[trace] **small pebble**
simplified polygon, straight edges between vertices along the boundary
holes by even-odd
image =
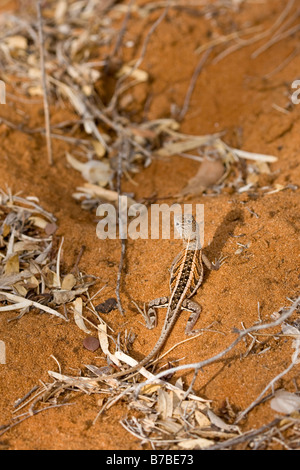
[[[87,336],[83,341],[83,346],[88,350],[93,352],[97,350],[99,348],[100,344],[98,339],[94,337],[90,336]]]
[[[57,226],[55,223],[48,223],[45,228],[45,232],[47,235],[51,235],[54,234],[58,227]]]

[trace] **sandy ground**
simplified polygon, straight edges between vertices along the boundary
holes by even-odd
[[[198,135],[225,130],[224,141],[228,144],[248,151],[278,156],[278,161],[270,165],[271,173],[260,178],[258,191],[241,193],[225,191],[216,196],[196,196],[188,202],[205,204],[205,252],[211,261],[221,255],[228,256],[220,271],[206,274],[203,285],[194,298],[202,305],[202,314],[197,326],[206,327],[214,323],[215,332],[206,332],[194,341],[182,344],[170,353],[169,360],[184,358],[183,362],[195,362],[212,356],[226,347],[236,337],[232,332],[233,328],[249,327],[258,320],[269,321],[272,313],[290,304],[289,299],[299,296],[299,229],[299,191],[293,186],[300,183],[299,137],[300,133],[300,106],[290,103],[291,84],[299,74],[300,59],[298,54],[284,66],[279,67],[297,46],[299,32],[277,43],[255,59],[250,56],[265,40],[240,49],[214,64],[208,62],[198,78],[188,111],[182,123],[181,132]],[[65,142],[53,141],[55,164],[48,168],[44,138],[14,130],[0,124],[1,154],[0,163],[1,185],[39,198],[40,204],[58,218],[57,237],[64,236],[63,265],[69,268],[73,267],[81,247],[86,247],[79,266],[83,271],[99,276],[99,287],[104,286],[99,302],[114,296],[120,255],[120,241],[99,241],[95,231],[95,214],[83,210],[71,195],[82,182],[81,175],[67,165],[65,152],[72,148]],[[82,347],[83,333],[73,323],[31,312],[18,321],[8,322],[12,312],[4,312],[0,319],[1,338],[7,346],[7,365],[0,365],[0,425],[10,421],[14,403],[41,380],[48,380],[47,370],[57,370],[52,355],[58,360],[64,372],[71,373],[88,363],[104,364],[104,359]],[[159,26],[150,40],[142,67],[151,73],[151,82],[133,89],[133,106],[138,117],[142,113],[146,96],[152,96],[146,111],[148,119],[169,117],[173,105],[182,106],[190,80],[199,59],[193,52],[210,37],[207,21],[186,11],[171,9],[166,20]],[[4,434],[0,440],[1,449],[141,449],[140,442],[118,423],[129,412],[125,403],[120,402],[91,425],[99,409],[98,397],[81,394],[70,407],[53,409],[35,416]],[[258,396],[269,381],[290,364],[292,352],[291,339],[262,336],[247,356],[242,357],[251,341],[242,342],[224,358],[207,367],[199,374],[194,386],[195,392],[212,401],[213,410],[220,414],[226,398],[235,410],[243,410]],[[162,324],[164,310],[159,311],[158,329],[146,330],[131,300],[141,303],[168,293],[168,269],[181,243],[156,240],[129,241],[121,288],[121,296],[125,311],[124,319],[115,309],[106,318],[116,335],[128,327],[137,334],[131,353],[138,360],[154,346]],[[166,158],[154,158],[151,165],[132,177],[134,181],[123,179],[123,191],[133,192],[136,200],[155,196],[163,202],[183,188],[198,169],[199,162],[177,156]],[[283,0],[267,0],[263,2],[245,2],[238,13],[214,18],[220,31],[228,35],[234,22],[250,26],[260,24],[265,30],[273,24],[286,4]],[[0,108],[1,116],[16,122],[16,109],[25,112],[27,125],[33,128],[43,126],[43,107],[41,103],[32,105],[8,99],[7,105]],[[242,429],[255,429],[271,421],[276,415],[267,401],[254,408],[243,423]],[[159,14],[155,12],[143,20],[132,17],[128,24],[127,39],[141,38]],[[295,367],[276,385],[292,392],[299,383],[299,366]],[[165,348],[183,340],[185,321],[184,314],[178,322]],[[51,111],[53,123],[69,118],[67,111],[53,104]],[[269,194],[261,190],[262,186],[279,187],[290,185],[287,189]],[[13,8],[18,15],[19,3],[6,1],[4,9]],[[187,384],[194,374],[190,371],[182,376]],[[238,243],[249,245],[237,255]]]

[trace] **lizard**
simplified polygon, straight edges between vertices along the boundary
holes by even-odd
[[[171,267],[170,284],[170,289],[171,293],[170,297],[160,297],[149,302],[148,309],[148,315],[151,320],[148,328],[153,328],[156,322],[156,314],[155,309],[161,307],[168,307],[160,336],[150,353],[136,365],[122,371],[106,376],[108,378],[117,378],[137,371],[148,364],[153,357],[161,350],[169,336],[182,310],[187,310],[191,312],[185,331],[188,335],[197,333],[193,328],[201,312],[201,306],[190,299],[196,292],[202,283],[204,271],[203,262],[209,270],[218,270],[222,263],[222,258],[215,263],[211,263],[202,251],[199,234],[199,227],[193,216],[191,214],[187,215],[174,217],[175,227],[183,240],[185,247],[174,260]]]

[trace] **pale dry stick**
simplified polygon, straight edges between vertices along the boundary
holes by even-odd
[[[117,54],[122,44],[123,40],[126,30],[127,25],[131,15],[131,12],[132,6],[135,1],[136,0],[130,0],[130,1],[127,7],[127,11],[120,30],[116,41],[115,46],[111,55],[111,57],[115,57]]]
[[[101,414],[106,410],[107,410],[116,403],[124,396],[134,389],[134,387],[132,385],[125,389],[125,390],[115,397],[111,397],[107,402],[106,401],[99,411],[94,419],[92,424],[94,425],[98,419]]]
[[[136,69],[140,66],[143,61],[146,54],[147,49],[150,38],[156,29],[166,16],[169,8],[169,0],[163,12],[159,17],[152,25],[147,34],[143,43],[140,55],[128,73],[121,76],[116,86],[116,90],[107,109],[110,113],[114,108],[118,98],[123,89],[118,89],[121,83],[127,78],[131,76]]]
[[[241,435],[237,437],[232,438],[222,442],[220,442],[205,449],[203,450],[218,450],[222,449],[243,443],[255,438],[257,436],[273,428],[278,424],[279,424],[282,419],[283,418],[275,418],[272,422],[262,426],[262,427],[253,431],[248,431]]]
[[[166,5],[163,12],[155,22],[154,22],[146,36],[142,47],[140,56],[137,60],[130,73],[131,73],[139,67],[143,61],[147,50],[148,44],[152,35],[157,28],[164,19],[166,16],[169,10],[169,5],[170,1],[167,1]]]
[[[167,375],[172,374],[184,370],[193,369],[197,372],[204,367],[219,360],[234,348],[244,337],[250,333],[259,331],[265,329],[272,328],[277,326],[284,322],[286,319],[290,317],[300,304],[300,296],[294,302],[292,306],[276,320],[272,322],[264,324],[258,325],[254,325],[242,331],[235,329],[234,328],[234,332],[238,332],[239,335],[237,339],[233,341],[230,345],[219,353],[209,358],[202,361],[179,366],[168,369],[159,373],[155,375],[153,379],[149,379],[138,386],[136,392],[136,396],[138,395],[142,387],[146,385],[156,381]]]
[[[107,284],[103,286],[96,292],[96,293],[92,295],[92,297],[89,296],[88,300],[91,302],[106,286],[107,288]]]
[[[48,161],[49,165],[53,165],[53,160],[52,147],[50,127],[50,116],[48,99],[47,90],[46,73],[45,68],[44,47],[43,36],[42,19],[41,8],[41,2],[42,1],[38,0],[36,4],[38,20],[39,43],[40,55],[40,61],[42,77],[43,96],[44,106],[45,125],[47,146],[48,157]]]
[[[270,72],[265,74],[262,78],[270,78],[281,70],[285,68],[299,53],[300,49],[298,45],[287,57]],[[289,115],[289,111],[279,106],[278,105],[277,107],[278,111],[282,112]],[[275,107],[276,105],[274,103],[273,107]]]
[[[120,296],[120,289],[121,279],[126,250],[126,242],[123,229],[123,219],[120,206],[121,186],[122,172],[123,174],[122,166],[122,162],[123,158],[129,154],[130,150],[130,146],[129,142],[124,139],[118,154],[117,184],[118,200],[119,221],[120,221],[119,227],[121,242],[121,252],[117,277],[116,291],[115,289],[116,294],[119,312],[123,317],[124,313]]]
[[[261,47],[261,49],[258,54],[253,54],[252,57],[255,58],[261,53],[266,50],[273,45],[278,42],[292,35],[300,30],[300,25],[298,24],[293,27],[274,37],[269,41],[263,51]]]
[[[12,294],[9,293],[4,291],[0,291],[0,295],[4,295],[7,299],[12,301],[15,302],[14,304],[5,306],[4,307],[0,307],[0,312],[3,311],[7,311],[14,310],[26,307],[30,307],[32,306],[40,310],[42,310],[52,315],[57,316],[62,319],[66,321],[68,320],[61,314],[57,311],[47,306],[23,297]]]
[[[32,200],[29,200],[29,198],[23,198],[17,195],[13,195],[11,201],[12,201],[10,205],[12,208],[14,202],[18,202],[29,205],[31,207],[32,207],[38,212],[43,215],[47,218],[52,222],[56,222],[56,217],[51,213],[45,210],[37,204]],[[27,237],[33,240],[41,241],[45,240],[46,241],[52,240],[49,238],[46,239],[38,238],[35,239],[31,237]],[[16,206],[19,210],[23,210],[23,208],[19,206],[15,205],[14,206],[15,208]]]
[[[74,265],[71,272],[75,275],[78,269],[78,266],[81,259],[86,248],[86,246],[84,245],[82,245],[78,254]]]
[[[61,256],[62,248],[64,241],[64,237],[62,237],[59,247],[57,256],[56,265],[56,272],[58,287],[61,288],[60,270],[60,266]]]
[[[122,305],[120,295],[120,289],[121,279],[123,268],[124,261],[126,250],[126,243],[125,239],[121,239],[121,252],[117,277],[116,294],[118,306],[119,311],[122,316],[124,315],[124,311]]]
[[[85,317],[81,314],[78,311],[77,313],[78,317],[79,317],[85,322],[83,323],[88,323],[90,326],[94,328],[98,331],[99,331],[98,326],[93,323],[92,321]],[[113,329],[108,326],[104,320],[102,320],[99,316],[99,320],[97,317],[101,325],[101,323],[106,326],[113,331]],[[111,339],[115,344],[116,342],[112,336],[107,333],[105,333],[107,337]],[[91,311],[93,310],[87,307],[89,310],[89,311],[93,312]]]
[[[251,342],[250,346],[248,347],[246,351],[242,356],[244,358],[246,358],[249,354],[253,347],[256,341],[260,342],[253,336],[254,335],[249,334],[250,338],[252,339]],[[243,322],[241,322],[243,329],[245,329]]]
[[[128,131],[119,124],[108,118],[98,107],[94,106],[90,103],[87,103],[89,110],[94,113],[92,114],[116,132],[118,136],[129,141],[132,146],[136,148],[147,158],[151,159],[152,155],[148,150],[143,147],[143,146],[133,139],[129,131]]]
[[[131,423],[128,418],[124,418],[126,419],[120,421],[120,423],[124,428],[124,429],[135,437],[143,441],[144,442],[150,443],[152,444],[153,440],[146,435],[144,433],[141,427],[137,421],[136,418],[133,417],[135,428],[134,427]],[[154,450],[155,450],[154,446],[152,445],[153,451]]]
[[[60,374],[61,372],[61,366],[59,362],[55,356],[51,354],[50,356],[56,363],[58,367],[59,371]]]
[[[157,450],[154,444],[164,445],[169,446],[176,443],[183,442],[183,438],[173,439],[159,439],[151,438],[147,435],[146,437],[142,431],[141,429],[138,433],[133,426],[134,425],[129,422],[129,419],[125,419],[120,421],[120,423],[125,429],[127,431],[131,434],[144,442],[151,444],[153,450]],[[136,419],[135,417],[135,421],[134,423],[138,429],[139,431],[140,427],[141,426],[137,426]]]
[[[189,107],[190,101],[198,78],[212,50],[212,48],[208,49],[207,49],[201,57],[194,71],[185,97],[183,106],[179,114],[179,120],[181,121],[184,117]]]
[[[32,104],[36,104],[44,102],[43,101],[41,98],[37,99],[24,98],[24,97],[17,95],[16,97],[14,94],[7,92],[6,93],[6,97],[13,101],[15,101],[32,105]]]
[[[186,342],[191,341],[198,338],[200,336],[202,336],[204,331],[210,331],[215,333],[226,334],[222,332],[217,330],[212,330],[208,328],[204,328],[199,330],[200,332],[190,337],[178,342],[175,344],[164,353],[155,359],[150,362],[148,365],[152,367],[154,365],[158,362],[159,362],[173,350],[177,347]],[[141,373],[141,370],[133,373],[127,377],[126,376],[126,380],[129,380],[131,378],[135,376],[139,373]],[[141,374],[144,375],[146,378],[146,374]],[[179,360],[176,361],[179,362]],[[149,374],[152,375],[154,374]]]
[[[289,445],[285,443],[283,439],[280,439],[275,436],[272,436],[272,440],[276,442],[277,443],[281,444],[282,447],[286,450],[294,450],[289,446],[287,446]],[[281,434],[279,430],[277,430],[277,433]]]
[[[0,123],[2,122],[7,126],[15,130],[28,134],[33,134],[38,133],[43,135],[46,134],[46,130],[43,128],[31,129],[23,127],[23,125],[18,125],[2,117],[0,117]],[[80,144],[89,146],[91,145],[91,141],[87,139],[83,139],[79,138],[66,136],[58,134],[52,133],[50,133],[50,137],[56,139],[65,141],[71,144],[79,145]]]
[[[101,287],[91,298],[88,291],[86,293],[88,301],[91,305],[91,307],[90,308],[87,304],[86,307],[87,309],[95,315],[99,322],[100,323],[104,325],[113,332],[114,332],[113,328],[108,325],[98,313],[95,308],[92,302],[93,298],[105,288],[106,286]],[[106,334],[110,339],[111,337],[106,332]],[[98,330],[98,328],[96,325],[96,329]]]
[[[178,346],[186,342],[187,342],[191,341],[203,335],[204,332],[209,332],[218,333],[224,335],[225,335],[225,333],[221,331],[211,329],[210,327],[214,322],[211,325],[205,328],[198,329],[199,333],[196,334],[191,336],[191,337],[186,338],[183,340],[176,343],[164,353],[161,355],[156,359],[152,361],[152,365],[153,364],[160,361],[160,360],[166,356],[174,349]]]
[[[19,408],[20,405],[33,393],[38,389],[38,385],[35,386],[21,398],[17,399],[14,404],[14,408]],[[16,411],[15,409],[14,413]]]
[[[297,364],[300,346],[299,344],[297,344],[295,353],[294,354],[291,362],[289,366],[270,381],[260,394],[244,411],[240,413],[235,421],[235,425],[236,424],[242,420],[254,407],[258,405],[268,389],[272,387],[273,392],[274,394],[274,386],[275,382],[282,378],[285,375]]]
[[[23,408],[29,405],[30,402],[37,402],[37,398],[40,396],[45,394],[47,390],[45,384],[41,381],[44,388],[44,389],[39,388],[39,386],[34,387],[32,390],[25,395],[24,399],[20,399],[22,400],[20,404],[17,404],[16,409],[11,413],[14,414],[18,412]],[[35,392],[36,390],[36,392],[33,396],[29,396]],[[14,415],[12,419],[15,419]]]
[[[74,405],[76,403],[63,403],[61,404],[56,404],[43,408],[39,410],[35,410],[32,412],[28,412],[20,416],[16,416],[15,419],[19,419],[18,421],[10,424],[5,427],[4,428],[0,433],[0,437],[6,432],[14,427],[18,425],[25,420],[44,411],[54,408],[56,408],[66,406]]]
[[[136,360],[124,353],[118,350],[115,354],[116,358],[121,361],[131,366],[138,364]],[[175,385],[168,383],[170,382],[159,381],[158,382],[169,390],[174,391],[180,396],[184,395],[184,390]],[[190,394],[190,398],[194,400],[202,403],[206,403],[212,401],[193,394]],[[147,378],[151,378],[155,379],[155,375],[143,368],[138,372],[142,375]],[[97,379],[107,382],[111,385],[111,377],[103,375],[99,375]],[[137,384],[133,384],[131,388],[126,390],[134,391]],[[127,382],[121,382],[120,385],[126,386]]]
[[[262,39],[270,34],[280,26],[286,18],[294,3],[294,0],[290,0],[285,8],[271,27],[268,29],[247,40],[239,39],[239,43],[231,46],[226,49],[222,52],[214,59],[213,64],[218,62],[231,53],[236,51],[243,47],[250,45]]]
[[[282,23],[278,29],[268,41],[257,49],[257,50],[252,53],[251,57],[254,58],[258,57],[261,53],[266,51],[273,43],[274,39],[276,41],[279,37],[287,31],[286,29],[292,22],[298,18],[300,13],[300,9],[298,8],[294,14],[284,22],[282,22]]]
[[[242,40],[239,35],[242,33],[244,34],[248,34],[253,32],[260,31],[262,28],[260,24],[259,26],[251,27],[244,30],[236,31],[227,35],[223,36],[219,36],[204,44],[195,50],[195,54],[199,54],[209,49],[222,44],[229,42],[234,39],[237,39]]]

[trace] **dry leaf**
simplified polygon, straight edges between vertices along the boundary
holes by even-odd
[[[297,395],[284,390],[279,390],[275,392],[275,395],[272,401],[271,399],[270,405],[273,410],[279,412],[279,413],[290,414],[300,409],[300,397]]]
[[[173,435],[178,433],[182,428],[182,423],[179,423],[170,417],[167,417],[167,418],[163,420],[159,420],[155,423],[157,427],[158,426],[164,428],[165,431]],[[153,423],[152,426],[153,428]]]
[[[31,277],[32,273],[28,270],[25,270],[21,272],[16,274],[12,274],[8,276],[1,276],[0,279],[0,288],[4,288],[15,284],[16,283],[20,281],[26,280],[26,279]]]
[[[84,322],[83,315],[82,316],[83,310],[83,302],[81,297],[78,297],[73,303],[74,319],[77,326],[83,331],[88,334],[92,333],[91,332],[86,326]]]
[[[38,288],[39,284],[39,283],[38,279],[34,276],[32,275],[29,279],[25,279],[24,282],[24,283],[28,289],[33,289]]]
[[[232,148],[231,150],[240,158],[258,161],[264,162],[268,162],[270,163],[275,162],[279,159],[277,157],[270,155],[260,154],[252,152],[248,152],[243,150]]]
[[[2,291],[0,291],[0,295],[2,295],[8,299],[6,300],[9,300],[16,303],[11,305],[7,305],[2,307],[0,307],[0,312],[3,311],[7,311],[23,309],[23,308],[32,306],[53,315],[58,317],[64,320],[66,320],[66,318],[61,314],[57,311],[47,306],[34,301],[32,301],[28,299],[24,299],[23,297],[12,294]]]
[[[178,443],[178,446],[182,449],[188,450],[199,449],[204,449],[210,446],[214,445],[214,441],[203,438],[197,438],[195,439],[191,439],[183,440]]]
[[[67,0],[59,0],[57,3],[55,10],[55,20],[57,24],[61,24],[63,23],[68,9],[68,5]]]
[[[95,183],[103,187],[105,187],[111,180],[113,176],[113,171],[110,167],[109,163],[95,160],[90,160],[92,161],[87,162],[84,167],[82,171],[82,175],[85,180],[91,183]]]
[[[259,175],[255,173],[251,173],[247,175],[246,181],[247,185],[248,185],[252,184],[250,185],[252,186],[257,184],[259,180]]]
[[[65,304],[71,302],[75,297],[75,291],[63,290],[52,291],[53,299],[54,303],[57,305]]]
[[[49,222],[42,218],[37,216],[32,216],[27,220],[30,220],[33,224],[35,226],[40,228],[45,229],[45,228]]]
[[[260,174],[270,174],[271,172],[269,165],[267,162],[258,160],[258,161],[255,162],[255,166]]]
[[[62,281],[61,288],[63,290],[71,290],[76,284],[76,279],[75,277],[71,272],[64,277]]]
[[[40,86],[30,86],[29,88],[28,86],[27,93],[32,97],[39,96],[43,96],[44,92],[43,93],[43,88]]]
[[[160,388],[158,392],[157,410],[161,416],[162,419],[164,420],[169,417],[172,417],[173,413],[173,392],[170,391],[168,392],[161,388]]]
[[[195,418],[199,427],[202,428],[206,427],[210,427],[211,423],[209,419],[208,419],[206,415],[198,410],[195,410]]]
[[[42,271],[43,271],[44,278],[47,286],[51,288],[56,287],[56,288],[60,287],[60,283],[56,272],[52,271],[48,266],[45,266]]]
[[[17,253],[9,258],[5,265],[5,275],[9,276],[7,275],[15,274],[19,273],[19,256]]]
[[[2,229],[2,235],[4,238],[8,236],[10,234],[11,228],[10,226],[4,223]]]
[[[295,338],[298,339],[300,338],[300,330],[297,328],[289,324],[284,322],[281,326],[282,333],[285,335],[287,335]]]
[[[75,199],[82,199],[82,197],[90,197],[99,198],[110,202],[117,203],[119,195],[117,191],[110,190],[106,189],[94,184],[89,183],[85,183],[84,186],[76,188],[80,192],[72,194]],[[127,196],[127,206],[129,207],[136,203],[131,197]]]
[[[202,192],[208,188],[218,184],[225,172],[224,166],[221,160],[211,160],[205,159],[201,164],[198,171],[194,177],[190,179],[186,187],[181,191],[181,195],[185,195],[189,194],[196,195],[202,194]]]
[[[238,426],[228,424],[213,412],[212,410],[208,409],[207,411],[208,417],[210,420],[212,424],[221,429],[227,431],[236,431],[239,429]]]
[[[117,357],[109,351],[109,346],[107,332],[107,326],[104,324],[99,324],[98,327],[98,336],[101,348],[104,354],[109,357],[111,361],[119,367],[121,366],[121,364]]]
[[[106,149],[104,145],[101,142],[94,140],[93,139],[92,144],[93,145],[96,155],[101,158],[104,157],[105,153],[106,153]]]
[[[7,45],[9,48],[10,49],[19,49],[26,50],[27,48],[27,41],[26,37],[19,35],[15,35],[17,36],[11,36],[3,39],[3,40]]]
[[[113,171],[110,167],[110,165],[106,162],[99,161],[95,160],[91,160],[85,163],[83,163],[76,159],[71,155],[67,152],[66,156],[69,163],[76,170],[80,171],[84,179],[90,183],[94,184],[98,184],[101,186],[106,186],[113,177]]]
[[[28,290],[25,288],[23,283],[18,283],[14,284],[14,287],[18,294],[22,296],[22,297],[26,297]]]
[[[35,243],[31,241],[19,241],[14,244],[14,251],[15,253],[19,252],[30,251],[35,251],[39,249],[39,247],[38,243]]]
[[[162,386],[161,384],[150,384],[143,386],[141,389],[141,393],[147,395],[151,395],[159,390]]]
[[[145,82],[148,80],[149,76],[147,72],[140,69],[134,69],[132,66],[128,65],[123,65],[116,75],[117,77],[118,78],[125,75],[131,77],[140,82]]]
[[[191,138],[185,141],[173,142],[165,144],[162,148],[155,152],[157,156],[164,156],[164,157],[178,154],[192,150],[202,145],[207,141],[207,137],[195,137],[191,136]]]

